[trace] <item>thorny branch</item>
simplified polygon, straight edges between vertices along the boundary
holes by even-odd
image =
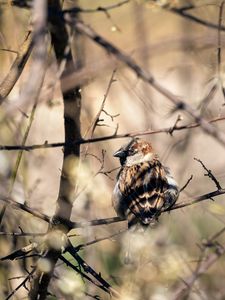
[[[38,149],[49,148],[56,148],[65,146],[65,145],[69,147],[74,147],[75,144],[83,144],[94,143],[109,140],[125,138],[140,136],[156,134],[162,133],[166,133],[167,134],[171,132],[171,127],[167,127],[169,128],[164,128],[156,130],[135,131],[121,134],[116,134],[105,136],[88,139],[82,139],[73,141],[71,144],[67,144],[63,142],[54,143],[50,143],[46,142],[42,144],[30,145],[0,145],[0,151],[6,150],[7,151],[16,151],[21,150],[30,151]],[[172,127],[173,132],[182,130],[193,129],[198,127],[201,125],[198,123],[191,123],[191,124],[179,126]],[[213,123],[225,120],[225,117],[217,117],[208,121],[208,123]]]
[[[130,57],[104,38],[94,31],[93,29],[82,22],[77,20],[66,19],[67,23],[72,27],[76,28],[79,32],[86,36],[105,49],[109,53],[114,55],[117,59],[121,61],[131,69],[134,71],[137,76],[154,88],[154,89],[167,98],[174,104],[177,110],[183,110],[193,117],[197,123],[199,123],[204,132],[205,132],[214,138],[223,145],[225,145],[225,134],[214,127],[210,124],[196,112],[196,110],[192,108],[189,104],[185,102],[179,97],[175,95],[171,92],[165,88],[158,82],[156,80],[153,75],[142,68]]]
[[[184,187],[181,187],[179,192],[181,193],[189,184],[193,178],[193,175],[191,175],[189,179],[187,181],[183,186]]]
[[[87,131],[86,134],[90,131],[90,138],[88,139],[92,139],[94,134],[94,132],[97,126],[99,126],[100,118],[101,113],[103,112],[107,113],[106,112],[104,109],[105,104],[112,85],[115,80],[114,78],[116,71],[117,70],[113,70],[112,74],[109,81],[106,91],[104,96],[100,107],[93,121]],[[87,146],[84,152],[85,152],[84,157],[86,157],[88,149],[88,146]]]
[[[182,283],[176,289],[172,298],[174,300],[187,299],[187,297],[190,293],[193,286],[197,279],[207,272],[206,271],[213,265],[213,264],[217,262],[220,257],[225,254],[225,245],[221,245],[217,244],[213,241],[218,237],[225,232],[225,227],[224,227],[209,239],[208,238],[207,243],[203,243],[203,247],[204,247],[201,252],[200,255],[195,271],[188,277],[184,279],[182,279]],[[206,251],[209,247],[211,250],[213,245],[213,253],[207,255]]]
[[[11,297],[15,295],[15,294],[20,288],[24,286],[25,287],[26,282],[30,280],[35,272],[36,270],[36,268],[33,268],[33,269],[25,278],[10,294],[5,298],[5,300],[9,300]]]
[[[118,222],[124,221],[126,220],[120,217],[113,217],[109,218],[106,218],[80,222],[75,222],[67,220],[61,220],[60,223],[66,226],[70,229],[75,228],[81,228],[89,226],[93,226],[106,225]],[[173,210],[193,205],[198,203],[212,198],[213,197],[219,196],[225,194],[225,189],[222,189],[207,193],[200,196],[193,197],[189,200],[184,201],[176,204],[172,207],[166,210],[167,212]],[[52,223],[52,221],[54,225],[54,221],[51,218],[46,215],[35,210],[30,208],[26,205],[21,204],[16,202],[11,199],[3,198],[0,199],[1,200],[7,202],[13,207],[20,209],[27,212],[40,219],[48,223]]]
[[[219,27],[218,25],[205,20],[201,19],[200,18],[193,15],[187,12],[187,11],[192,9],[196,9],[197,7],[191,4],[189,5],[184,7],[178,8],[165,8],[165,9],[183,17],[189,20],[212,29],[218,29]],[[221,25],[220,30],[225,31],[225,27]]]
[[[71,254],[71,256],[75,258],[79,265],[80,266],[81,266],[86,273],[89,273],[101,284],[109,291],[109,293],[116,297],[119,297],[119,293],[104,279],[102,277],[100,273],[99,274],[89,265],[84,261],[74,248],[70,241],[68,242],[69,246],[67,249],[67,252]]]
[[[64,59],[65,53],[67,53],[67,59],[65,63],[65,68],[60,79],[61,89],[63,91],[64,119],[65,147],[64,145],[62,170],[58,195],[55,212],[53,216],[50,230],[58,230],[62,233],[68,233],[68,227],[62,228],[60,220],[70,221],[74,198],[73,197],[78,179],[74,176],[74,172],[78,169],[80,152],[80,144],[76,144],[73,148],[66,145],[71,144],[72,140],[80,139],[81,135],[80,130],[80,119],[81,101],[80,86],[77,86],[70,90],[64,92],[63,85],[63,78],[68,71],[70,65],[75,64],[78,70],[83,65],[82,38],[78,33],[76,29],[71,32],[74,36],[74,49],[76,58],[76,62],[74,63],[73,57],[69,42],[69,35],[68,30],[60,16],[62,10],[61,1],[57,0],[48,0],[48,11],[55,11],[55,14],[48,13],[49,31],[50,29],[51,39],[58,66],[59,66]],[[32,300],[42,300],[46,299],[49,284],[53,275],[55,266],[61,254],[61,250],[49,246],[43,257],[51,262],[51,269],[47,272],[37,271],[34,278],[29,295]]]
[[[206,175],[205,173],[204,175],[209,177],[215,184],[218,190],[221,190],[222,188],[219,182],[213,174],[211,170],[207,168],[204,164],[200,159],[194,158],[194,160],[198,161],[202,166],[205,171],[207,171]]]
[[[28,59],[33,48],[34,43],[32,41],[32,35],[30,31],[26,34],[24,41],[20,47],[15,60],[14,61],[7,75],[1,83],[0,86],[0,105],[8,95],[13,88],[20,76]]]
[[[217,64],[218,72],[219,82],[224,98],[225,96],[225,88],[223,87],[223,83],[221,71],[221,31],[222,27],[223,15],[224,6],[225,2],[223,1],[222,1],[219,8],[218,25],[218,39],[217,56]]]
[[[80,7],[75,7],[70,9],[66,9],[62,11],[64,14],[67,13],[76,13],[74,14],[81,13],[88,13],[103,12],[107,14],[108,14],[108,11],[122,6],[122,5],[126,4],[130,2],[130,0],[123,0],[125,1],[118,2],[118,3],[107,6],[100,6],[96,8],[90,9],[84,9]]]
[[[86,279],[87,280],[104,291],[110,294],[109,290],[103,285],[96,282],[89,276],[80,270],[81,269],[77,267],[68,260],[67,260],[62,254],[59,258],[68,266],[74,270],[79,274],[83,277],[82,278]]]

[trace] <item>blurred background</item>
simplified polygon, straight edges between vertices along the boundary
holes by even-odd
[[[153,74],[160,84],[188,103],[208,120],[225,115],[225,102],[222,89],[224,81],[224,62],[223,57],[224,31],[220,32],[222,51],[221,71],[218,75],[218,30],[192,21],[174,12],[174,8],[195,5],[188,13],[207,22],[218,25],[220,1],[154,1],[132,0],[105,13],[101,11],[80,14],[83,21],[116,46],[137,61],[139,65]],[[225,207],[224,196],[220,195],[212,201],[208,200],[161,216],[157,225],[144,233],[136,235],[125,233],[87,247],[81,253],[90,265],[121,292],[123,300],[149,299],[153,300],[176,299],[187,299],[175,295],[185,280],[194,273],[201,254],[200,244],[225,226]],[[142,81],[130,70],[93,42],[84,37],[83,44],[84,67],[78,72],[71,72],[65,80],[65,86],[81,85],[82,104],[81,119],[82,134],[85,139],[91,137],[91,126],[102,104],[112,73],[116,70],[100,119],[93,136],[98,137],[113,134],[118,126],[118,133],[159,129],[173,126],[180,115],[179,125],[194,123],[193,119],[183,111],[174,110],[173,104]],[[207,177],[202,167],[194,158],[200,159],[213,172],[223,188],[225,184],[224,149],[214,138],[207,135],[199,128],[176,131],[171,135],[166,133],[146,135],[145,139],[150,141],[164,164],[168,167],[181,188],[193,174],[193,179],[179,197],[181,201],[216,190],[215,184]],[[12,186],[12,180],[19,152],[0,151],[1,195],[11,194],[14,199],[48,215],[53,215],[58,194],[63,155],[61,147],[23,152],[16,179]],[[116,216],[110,201],[119,164],[112,154],[130,139],[115,139],[81,146],[81,158],[72,221],[91,220]],[[48,66],[43,86],[26,144],[29,145],[64,141],[63,106],[58,79],[56,62],[50,46],[48,52]],[[6,76],[20,46],[29,27],[31,9],[10,6],[10,1],[0,0],[0,81]],[[25,102],[20,97],[21,88],[28,82],[29,66],[32,61],[32,54],[20,79],[0,109],[0,144],[21,144],[30,119],[33,101]],[[90,299],[90,295],[100,295],[101,299],[111,298],[91,285],[85,284],[78,275],[62,266],[58,266],[50,288],[52,292],[61,296],[56,299]],[[223,256],[194,284],[188,295],[189,299],[225,299],[225,265]],[[37,233],[47,231],[47,225],[31,216],[18,210],[7,208],[4,223],[7,232],[18,232],[20,227],[25,231]],[[0,274],[0,298],[5,300],[5,295],[19,284],[24,274],[18,262],[1,263]],[[79,235],[72,238],[74,245],[109,235],[127,227],[126,221],[112,224],[73,230],[72,234]],[[0,257],[6,255],[11,251],[26,245],[32,238],[1,237]],[[120,1],[110,1],[85,0],[77,2],[82,9],[94,9],[100,6],[107,7]],[[20,289],[13,299],[26,299],[26,289]],[[224,120],[213,124],[224,132]],[[220,235],[217,240],[221,245],[225,242],[224,236]],[[213,246],[206,250],[208,255],[215,250]],[[102,165],[102,154],[104,150],[104,165]]]

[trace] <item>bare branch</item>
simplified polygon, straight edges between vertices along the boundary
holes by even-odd
[[[189,184],[193,178],[193,175],[190,176],[190,177],[184,185],[180,190],[179,192],[182,192]]]
[[[17,52],[17,56],[10,69],[9,72],[5,78],[0,85],[0,105],[8,95],[13,88],[20,76],[29,57],[33,47],[32,36],[30,30],[26,35],[24,41],[20,47],[19,51]]]
[[[96,282],[90,277],[80,270],[80,268],[79,268],[74,265],[63,256],[61,254],[59,258],[61,260],[68,266],[74,270],[79,274],[83,277],[82,278],[86,279],[90,282],[104,291],[110,294],[109,290],[107,288],[106,289],[104,285],[100,284],[99,284]]]
[[[198,267],[194,273],[184,280],[185,284],[181,286],[175,291],[174,295],[171,299],[175,300],[186,299],[186,296],[190,293],[190,289],[193,285],[196,280],[201,276],[206,273],[206,272],[213,264],[217,262],[220,257],[225,254],[225,245],[221,246],[216,247],[214,253],[211,254],[206,257],[205,260],[201,261]]]
[[[131,132],[120,134],[115,133],[111,135],[93,138],[91,139],[82,139],[73,141],[71,144],[67,144],[63,142],[53,143],[48,143],[47,141],[42,144],[30,145],[22,146],[24,145],[0,145],[0,151],[6,150],[7,151],[16,151],[21,150],[30,151],[38,149],[49,148],[55,148],[62,147],[66,145],[69,147],[74,147],[75,144],[81,144],[94,143],[109,140],[125,138],[132,137],[148,135],[163,133],[170,133],[171,129],[171,127],[167,127],[169,128],[164,128],[156,130],[133,131]],[[182,130],[193,129],[198,127],[201,125],[198,123],[193,123],[181,126],[177,126],[173,128],[173,132]],[[210,123],[214,123],[216,122],[225,120],[225,117],[218,117],[212,119],[207,122]]]
[[[218,190],[221,190],[222,188],[219,182],[213,174],[212,171],[207,168],[200,159],[195,158],[193,159],[197,161],[202,165],[203,169],[207,171],[207,174],[204,174],[204,175],[209,177],[215,184]]]
[[[72,245],[69,240],[69,247],[67,248],[67,252],[71,254],[76,260],[81,267],[83,268],[86,273],[90,273],[94,278],[108,290],[109,290],[110,294],[111,294],[116,297],[119,297],[119,293],[113,288],[112,287],[106,280],[102,278],[101,274],[96,272],[93,268],[84,261],[74,249],[73,245]]]
[[[84,9],[79,7],[75,7],[70,9],[66,9],[62,11],[64,14],[67,13],[71,13],[75,14],[80,13],[91,13],[102,12],[106,13],[110,10],[120,7],[125,4],[129,3],[131,1],[129,0],[123,0],[125,1],[118,2],[118,3],[103,7],[104,6],[100,6],[96,8],[90,9]]]
[[[224,194],[225,194],[225,189],[220,189],[200,196],[192,197],[192,200],[190,201],[186,201],[179,203],[176,204],[170,208],[164,211],[169,211],[182,208],[188,206],[204,201],[212,198],[213,197],[218,196]]]
[[[74,247],[73,249],[77,252],[88,246],[92,245],[105,240],[110,239],[121,234],[122,233],[126,232],[128,230],[126,229],[122,230],[120,230],[120,231],[105,237],[99,238],[97,238],[93,240],[79,245]]]
[[[214,127],[210,124],[195,111],[189,104],[184,102],[181,98],[175,95],[171,92],[162,86],[155,79],[152,74],[148,72],[142,68],[129,56],[124,53],[112,44],[97,33],[90,27],[86,25],[82,22],[75,19],[71,21],[71,18],[68,18],[67,23],[76,28],[78,31],[86,36],[102,47],[108,52],[114,55],[117,59],[121,61],[131,69],[134,71],[137,76],[150,85],[161,94],[167,98],[176,106],[177,110],[183,110],[193,117],[197,123],[199,123],[204,132],[205,132],[214,138],[223,145],[225,145],[225,134]]]
[[[178,8],[173,8],[167,9],[167,10],[179,15],[194,22],[207,27],[210,28],[214,29],[218,29],[219,26],[216,24],[209,22],[205,20],[203,20],[195,16],[188,13],[187,10],[198,8],[193,5],[189,5],[184,7]],[[225,27],[223,26],[221,26],[220,30],[225,31]]]
[[[34,1],[33,6],[33,13],[32,17],[34,21],[33,22],[33,30],[32,35],[33,51],[32,62],[27,80],[23,86],[21,91],[21,95],[19,95],[17,101],[25,103],[30,103],[31,99],[33,99],[33,103],[37,102],[43,83],[46,70],[47,52],[48,43],[47,26],[46,20],[47,16],[46,1]]]
[[[52,221],[51,225],[62,232],[61,221],[69,222],[72,210],[76,185],[76,177],[74,177],[74,172],[77,172],[79,166],[80,146],[79,144],[74,145],[74,147],[68,147],[73,141],[81,139],[80,126],[80,119],[81,101],[80,86],[76,86],[76,87],[63,93],[64,115],[64,122],[65,142],[63,156],[63,163],[58,196],[56,205],[56,209]],[[68,71],[69,66],[73,64],[73,59],[69,41],[69,35],[66,27],[61,17],[62,8],[61,7],[61,1],[57,0],[48,0],[48,10],[56,12],[52,14],[49,13],[48,18],[52,44],[54,49],[58,65],[59,66],[64,59],[65,52],[67,55],[67,59],[65,63],[65,68],[60,79],[61,89],[63,92],[63,78]],[[46,299],[49,284],[53,274],[56,263],[61,254],[61,250],[57,250],[49,247],[44,255],[45,258],[51,262],[51,270],[45,273],[40,270],[38,270],[32,283],[31,290],[29,294],[32,300],[42,300]],[[83,63],[82,58],[82,36],[78,34],[76,29],[72,32],[75,41],[74,48],[76,55],[76,67],[77,69],[81,68]],[[67,232],[69,228],[63,228],[63,231]]]
[[[36,268],[34,268],[25,278],[10,294],[5,298],[5,300],[9,300],[12,296],[14,296],[17,291],[23,286],[25,286],[26,282],[31,279],[36,270]]]
[[[38,244],[35,242],[33,243],[32,243],[24,247],[23,247],[20,249],[14,251],[8,255],[0,258],[1,261],[8,260],[13,260],[23,257],[27,254],[31,252],[32,251],[37,248]]]

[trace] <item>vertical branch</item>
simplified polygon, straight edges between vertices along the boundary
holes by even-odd
[[[64,120],[65,142],[63,162],[58,198],[57,200],[55,213],[53,217],[53,223],[55,224],[52,229],[59,230],[63,230],[63,232],[68,232],[67,228],[61,226],[61,221],[66,221],[70,220],[73,205],[74,195],[76,184],[76,175],[78,166],[80,151],[80,145],[76,144],[73,148],[69,147],[74,140],[78,140],[81,138],[80,129],[80,115],[81,103],[80,86],[76,86],[75,88],[63,92],[64,114]],[[63,84],[63,80],[73,63],[72,53],[69,45],[70,41],[67,29],[61,16],[61,12],[62,8],[59,0],[48,0],[48,7],[49,14],[48,19],[52,43],[55,53],[58,65],[59,67],[66,59],[65,68],[60,79],[61,87],[62,91],[64,91]],[[49,247],[44,256],[51,264],[51,270],[45,274],[40,270],[37,272],[31,288],[30,297],[32,299],[45,299],[47,295],[49,285],[54,269],[56,263],[61,254],[61,248],[56,249]],[[81,43],[80,35],[75,31],[74,33],[74,37],[76,45],[75,49],[76,61],[75,67],[79,68],[82,65],[80,56],[83,51],[80,51]]]
[[[67,59],[63,73],[60,81],[61,83],[61,88],[63,92],[64,112],[65,143],[64,151],[64,155],[58,200],[57,201],[57,208],[54,216],[54,220],[69,220],[71,213],[73,203],[73,199],[75,187],[75,180],[74,175],[78,166],[78,160],[80,152],[80,146],[75,144],[73,148],[66,146],[71,144],[73,141],[81,138],[80,131],[80,113],[81,103],[80,86],[76,86],[75,88],[65,91],[63,87],[65,77],[68,73],[73,64],[73,60],[72,53],[69,46],[69,37],[64,22],[59,13],[61,9],[60,3],[59,1],[49,0],[49,10],[57,13],[49,14],[49,19],[52,41],[58,65],[66,58]],[[80,35],[74,30],[75,50],[76,60],[75,67],[80,68],[81,64],[81,52],[80,54],[81,42]]]
[[[221,69],[221,35],[221,31],[223,19],[223,13],[225,1],[222,1],[219,8],[218,25],[218,38],[217,55],[217,69],[219,81],[219,84],[221,88],[223,95],[224,99],[225,97],[225,90],[223,86],[223,83]]]

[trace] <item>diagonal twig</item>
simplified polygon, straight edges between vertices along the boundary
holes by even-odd
[[[18,52],[17,51],[17,56],[12,65],[7,75],[1,83],[0,86],[0,105],[8,95],[13,88],[15,84],[19,78],[21,74],[28,59],[33,48],[32,35],[30,31],[26,34],[26,35],[24,40]]]
[[[129,56],[123,52],[92,29],[91,27],[76,19],[66,18],[67,23],[73,28],[75,28],[82,34],[86,36],[105,49],[109,53],[113,55],[119,60],[121,61],[131,69],[135,72],[135,74],[145,82],[152,86],[154,89],[167,98],[173,103],[178,110],[183,110],[193,117],[197,123],[199,123],[204,132],[205,132],[214,138],[223,145],[225,145],[225,134],[214,127],[210,124],[195,111],[189,104],[185,102],[179,97],[175,95],[171,92],[165,88],[158,82],[156,80],[153,75],[145,70],[139,65]]]
[[[219,182],[216,177],[215,177],[210,169],[208,169],[200,159],[195,158],[193,159],[197,161],[202,165],[203,169],[207,171],[206,175],[205,173],[204,175],[209,177],[215,184],[218,190],[221,190],[222,188]]]

